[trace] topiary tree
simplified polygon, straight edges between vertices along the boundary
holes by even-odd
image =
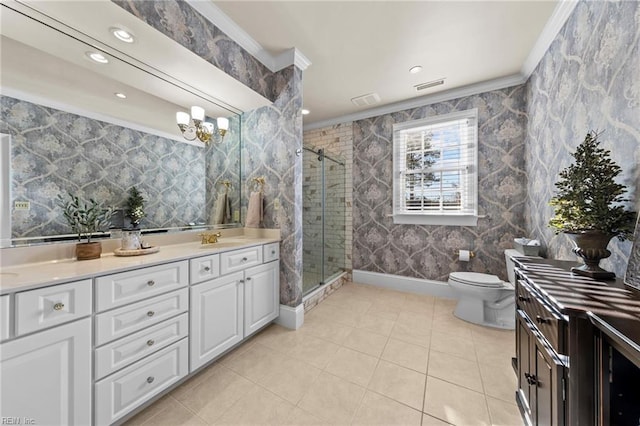
[[[125,213],[126,217],[130,219],[131,223],[134,228],[138,228],[141,219],[146,216],[144,209],[145,200],[140,191],[134,186],[128,191],[129,195],[127,202]]]
[[[575,162],[559,173],[560,179],[555,185],[557,189],[556,194],[549,202],[555,209],[555,214],[549,222],[549,226],[558,232],[576,233],[592,230],[596,230],[617,237],[621,240],[630,239],[634,232],[635,212],[626,209],[623,203],[629,200],[623,196],[627,187],[616,182],[615,178],[621,173],[621,168],[611,160],[609,151],[599,147],[598,134],[594,132],[589,132],[573,154]]]

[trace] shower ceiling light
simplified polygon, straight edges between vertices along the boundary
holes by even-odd
[[[310,114],[310,111],[307,109],[302,109],[301,111],[302,115],[306,115]]]

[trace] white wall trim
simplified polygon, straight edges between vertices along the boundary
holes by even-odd
[[[11,187],[10,183],[11,177],[11,135],[0,133],[0,247],[9,247],[11,244],[11,215],[12,209],[10,204],[11,198]]]
[[[222,31],[245,50],[253,56],[272,72],[276,72],[290,65],[295,65],[304,71],[311,63],[299,50],[294,47],[279,55],[275,56],[270,53],[218,7],[212,1],[192,0],[185,0],[189,5],[206,19]]]
[[[352,281],[355,283],[371,285],[384,288],[418,294],[455,299],[456,297],[448,283],[434,280],[421,279],[396,275],[379,273],[360,270],[353,270],[353,276]]]
[[[294,330],[298,329],[303,325],[304,321],[304,304],[301,304],[295,307],[292,307],[285,305],[280,304],[279,317],[275,321],[275,323],[286,328]]]
[[[521,74],[528,79],[531,75],[559,33],[578,3],[578,0],[561,0],[556,6],[550,17],[521,68]]]
[[[203,148],[203,144],[199,142],[189,141],[176,135],[134,123],[107,115],[84,109],[42,96],[7,87],[2,87],[0,94],[6,96],[22,100],[43,106],[67,112],[96,120],[105,122],[165,138],[179,142],[197,146]]]
[[[428,105],[474,95],[524,84],[528,78],[518,73],[508,76],[469,85],[411,99],[397,102],[331,119],[310,123],[304,125],[304,131],[322,128],[351,121],[355,121]]]

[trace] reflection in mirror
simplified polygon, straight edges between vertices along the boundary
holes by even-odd
[[[12,243],[41,241],[69,234],[70,230],[54,200],[58,194],[69,192],[85,198],[94,198],[109,206],[124,207],[129,188],[136,186],[146,199],[145,210],[147,215],[141,222],[141,227],[148,230],[182,229],[197,226],[233,226],[240,221],[240,116],[226,104],[184,90],[112,55],[108,56],[110,69],[92,63],[85,55],[91,46],[11,10],[2,4],[2,84],[0,132],[10,136],[2,139],[3,151],[10,152],[10,194],[2,212],[3,222],[9,216]],[[185,141],[177,127],[175,117],[176,111],[188,111],[191,105],[203,106],[210,122],[219,117],[228,117],[230,126],[223,139],[216,132],[208,144]],[[129,224],[121,216],[115,227],[125,227]],[[125,94],[127,99],[114,96],[117,92]],[[8,173],[3,162],[3,175]]]

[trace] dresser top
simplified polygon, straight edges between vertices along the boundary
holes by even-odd
[[[551,305],[561,313],[570,316],[580,316],[587,317],[600,329],[628,349],[640,354],[640,291],[625,285],[621,279],[606,281],[600,281],[570,272],[571,267],[576,266],[576,262],[528,258],[524,257],[513,257],[515,263],[526,279]]]

